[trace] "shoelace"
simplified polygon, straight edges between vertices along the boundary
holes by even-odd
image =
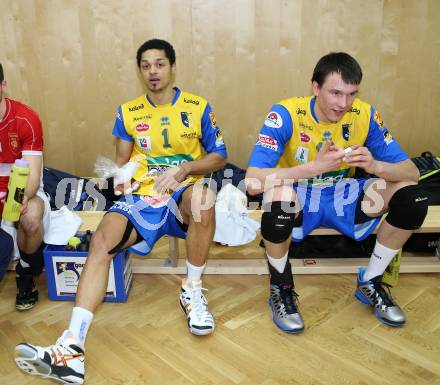
[[[85,354],[81,353],[72,352],[68,348],[64,339],[64,335],[60,336],[55,344],[49,347],[54,366],[63,363],[63,366],[67,366],[67,361],[77,358],[81,357]],[[63,351],[67,351],[69,353],[63,353]]]
[[[394,302],[393,302],[389,285],[387,285],[379,280],[373,280],[373,285],[378,295],[382,300],[384,305],[388,307],[393,306],[394,306]],[[384,289],[384,285],[388,289],[386,290]],[[376,303],[378,300],[378,298],[376,298]]]
[[[287,314],[293,314],[298,313],[298,309],[296,303],[297,297],[298,299],[298,295],[293,288],[293,285],[289,284],[285,284],[280,286],[280,295],[283,303],[285,307],[285,310]]]
[[[202,291],[208,291],[208,289],[202,288],[185,288],[185,292],[187,290],[190,301],[191,310],[195,312],[198,316],[202,315],[204,311],[205,313],[206,307],[206,300],[203,295]]]

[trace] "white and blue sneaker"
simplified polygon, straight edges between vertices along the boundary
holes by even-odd
[[[392,298],[389,287],[382,282],[382,277],[379,276],[364,282],[363,277],[366,269],[362,266],[359,270],[357,281],[357,288],[355,292],[355,297],[361,302],[370,306],[373,310],[376,317],[383,323],[389,326],[397,327],[405,325],[406,319],[405,314]],[[383,289],[385,285],[389,289],[387,290]]]

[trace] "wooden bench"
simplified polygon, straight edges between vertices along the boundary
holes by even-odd
[[[257,236],[256,240],[248,245],[237,247],[232,247],[213,245],[205,272],[207,274],[268,274],[267,265],[263,249],[258,246],[261,236]],[[146,257],[133,259],[133,273],[172,274],[184,274],[186,270],[184,258],[179,258],[179,245],[183,243],[176,238],[168,236],[168,246],[161,248],[162,252],[167,249],[167,257],[155,258]],[[324,258],[322,259],[294,259],[290,261],[296,274],[326,274],[357,273],[359,266],[368,264],[368,258]],[[440,258],[424,254],[413,254],[404,252],[400,268],[402,273],[415,273],[440,272]],[[439,233],[440,238],[440,206],[430,206],[428,214],[422,226],[416,233]],[[94,230],[103,216],[104,212],[87,211],[85,212],[76,212],[83,220],[80,231]],[[325,228],[320,228],[313,231],[310,235],[339,235],[337,230]],[[240,258],[231,259],[230,255],[226,258],[215,258],[215,254],[225,254],[225,248],[228,254],[255,256],[246,259]],[[251,218],[260,221],[262,213],[260,210],[253,210],[249,212]]]

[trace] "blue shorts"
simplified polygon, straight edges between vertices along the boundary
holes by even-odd
[[[149,254],[156,242],[164,235],[168,235],[184,239],[186,239],[186,233],[183,228],[183,224],[178,219],[180,214],[177,208],[183,193],[189,186],[185,186],[173,193],[169,199],[162,199],[159,197],[153,197],[138,195],[137,194],[124,196],[109,209],[108,212],[115,212],[124,215],[132,223],[139,234],[144,240],[128,248],[128,250],[139,255],[145,256]]]
[[[359,241],[364,239],[373,232],[380,221],[381,217],[372,218],[362,223],[355,224],[356,210],[359,199],[362,199],[366,189],[375,179],[353,179],[347,178],[332,185],[324,186],[307,186],[295,185],[294,187],[301,205],[303,218],[301,225],[295,225],[292,232],[292,240],[296,242],[300,241],[316,228],[323,227],[332,228],[351,238]]]

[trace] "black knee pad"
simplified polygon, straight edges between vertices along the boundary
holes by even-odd
[[[415,230],[421,227],[427,214],[428,206],[429,204],[427,194],[417,185],[410,185],[402,188],[395,192],[389,203],[389,212],[385,220],[390,224],[395,227],[406,230]]]
[[[290,204],[287,202],[282,202],[278,201],[276,202],[272,202],[271,206],[262,214],[261,229],[261,233],[264,239],[273,243],[282,243],[291,237],[295,217],[295,213],[286,212],[281,208]],[[294,203],[291,203],[291,212],[293,207]]]

